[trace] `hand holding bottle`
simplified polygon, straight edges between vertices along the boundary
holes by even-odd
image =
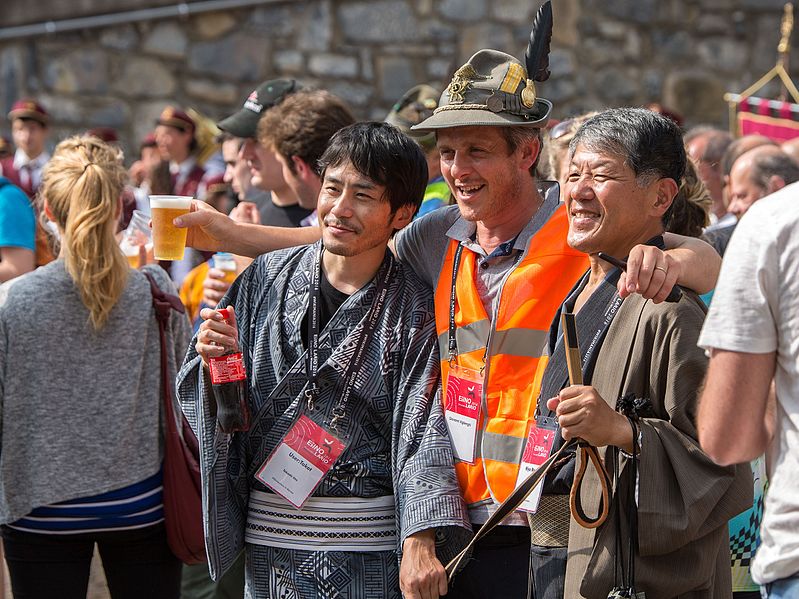
[[[233,307],[228,307],[225,314],[222,310],[207,308],[201,309],[200,316],[203,320],[199,328],[195,347],[198,354],[202,357],[204,364],[208,366],[210,358],[221,356],[229,352],[239,352],[238,333],[235,313]]]
[[[239,349],[234,309],[230,307],[219,310],[202,309],[201,316],[204,320],[198,333],[197,350],[209,368],[213,392],[216,402],[216,415],[220,429],[225,433],[230,433],[248,430],[250,417],[248,402],[248,390],[246,373],[243,357]]]

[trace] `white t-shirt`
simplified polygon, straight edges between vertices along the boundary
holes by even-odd
[[[701,347],[748,353],[776,353],[777,426],[775,437],[775,459],[770,474],[762,528],[762,544],[757,552],[752,569],[753,579],[761,585],[799,573],[799,403],[799,183],[795,183],[755,203],[738,224],[725,254],[718,284],[699,341]],[[729,409],[735,409],[735,397],[729,402]]]

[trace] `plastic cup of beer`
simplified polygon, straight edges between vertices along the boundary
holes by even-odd
[[[220,252],[213,255],[213,267],[224,272],[224,276],[223,280],[230,285],[237,279],[237,265],[235,259],[231,253]]]
[[[173,219],[177,217],[190,212],[192,197],[184,196],[150,196],[150,202],[152,225],[152,232],[154,248],[154,257],[158,260],[183,260],[188,229],[184,228],[178,228],[173,225]]]
[[[138,210],[134,210],[129,223],[126,229],[123,233],[120,243],[120,247],[128,262],[132,268],[138,268],[140,260],[140,247],[144,246],[147,254],[151,256],[152,250],[152,240],[151,231],[149,226],[150,216]]]

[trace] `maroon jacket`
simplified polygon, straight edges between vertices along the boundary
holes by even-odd
[[[26,185],[23,185],[18,171],[14,166],[14,158],[13,155],[0,160],[0,174],[8,178],[10,182],[19,187],[31,198],[34,196],[34,191],[30,184]]]
[[[186,178],[179,186],[177,183],[177,174],[172,174],[172,180],[173,192],[175,195],[197,197],[198,187],[205,174],[205,170],[200,165],[195,165]]]

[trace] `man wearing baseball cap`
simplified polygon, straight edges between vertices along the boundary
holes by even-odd
[[[249,94],[238,111],[216,124],[222,132],[219,139],[225,164],[224,180],[232,186],[240,201],[251,202],[257,206],[256,222],[277,227],[297,227],[313,212],[298,205],[297,197],[283,177],[281,167],[273,151],[263,146],[257,139],[257,125],[265,114],[283,101],[286,97],[299,89],[299,85],[292,79],[277,79],[264,82]],[[206,267],[202,283],[202,306],[213,307],[223,298],[230,286],[222,270]],[[236,263],[243,267],[247,262],[240,260]],[[252,222],[241,218],[242,222]]]
[[[41,173],[50,156],[46,149],[46,143],[49,132],[49,115],[43,106],[34,99],[21,99],[14,103],[8,115],[12,130],[12,138],[17,149],[13,156],[0,161],[0,174],[6,177],[13,183],[17,185],[31,198],[36,194],[41,180]]]
[[[293,79],[277,79],[264,82],[250,93],[239,110],[218,123],[218,127],[223,131],[222,148],[226,166],[226,180],[234,184],[234,172],[246,169],[249,175],[249,196],[244,185],[239,184],[240,200],[250,200],[258,205],[261,224],[290,227],[300,226],[301,221],[312,212],[299,206],[297,197],[283,178],[281,168],[273,152],[258,142],[257,135],[258,123],[267,112],[282,102],[286,97],[299,89],[299,85]]]

